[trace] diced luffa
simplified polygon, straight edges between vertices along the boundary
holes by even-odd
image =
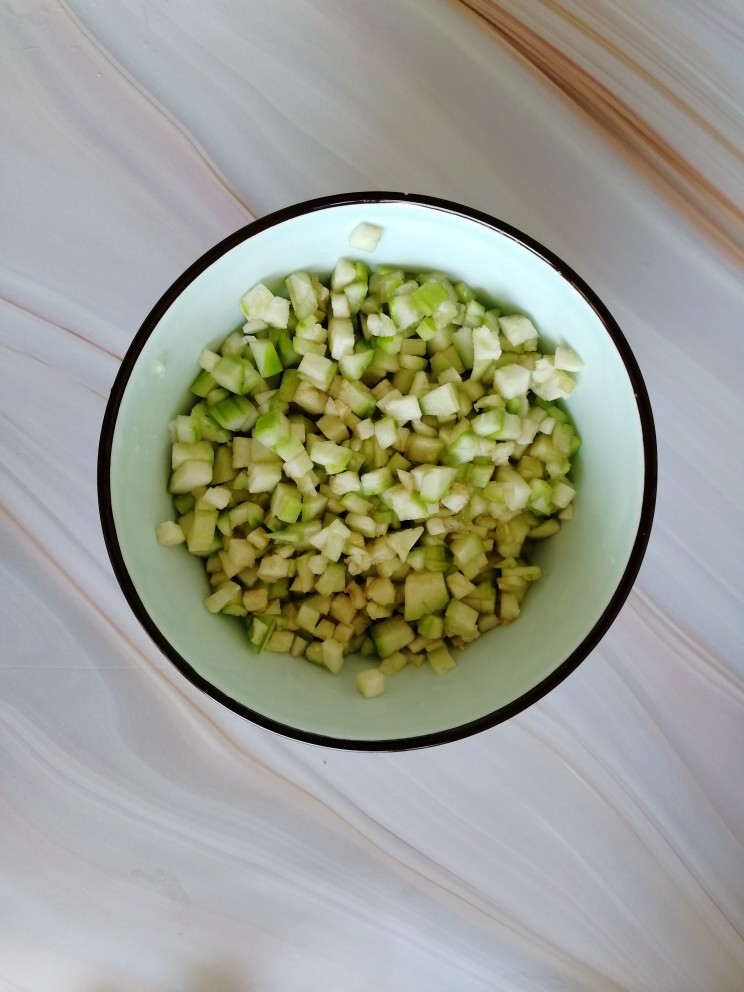
[[[253,650],[290,654],[339,673],[348,655],[378,656],[378,667],[358,672],[356,686],[367,699],[384,693],[386,677],[424,661],[440,676],[454,668],[452,653],[494,627],[516,620],[530,583],[540,578],[540,568],[528,560],[534,542],[553,536],[572,513],[575,490],[567,475],[581,442],[559,401],[571,395],[582,359],[567,345],[542,354],[535,325],[522,314],[503,314],[479,300],[471,288],[440,273],[409,274],[392,266],[369,267],[359,260],[340,259],[328,281],[304,271],[286,277],[286,298],[259,282],[241,298],[245,327],[229,335],[217,351],[203,348],[192,390],[199,401],[172,422],[170,488],[177,516],[157,526],[157,539],[168,548],[185,542],[189,552],[204,559],[211,589],[205,608],[243,618]],[[362,223],[351,240],[356,247],[372,251],[381,233]]]

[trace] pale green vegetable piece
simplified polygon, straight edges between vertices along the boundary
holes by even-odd
[[[385,690],[385,674],[378,668],[371,668],[359,672],[356,677],[356,685],[360,693],[366,698],[373,698],[382,695]]]
[[[206,346],[197,358],[201,371],[190,387],[199,402],[170,422],[171,491],[177,518],[156,525],[157,538],[165,548],[182,544],[204,560],[212,589],[205,608],[243,618],[252,650],[289,654],[339,673],[349,652],[378,657],[379,665],[356,675],[358,692],[370,699],[385,692],[385,679],[424,661],[440,676],[456,667],[452,654],[491,628],[517,620],[529,584],[540,580],[541,570],[527,558],[531,542],[551,538],[573,516],[575,489],[569,474],[581,440],[559,401],[570,397],[583,361],[568,344],[551,353],[540,353],[537,329],[527,316],[490,310],[469,285],[438,271],[415,275],[384,264],[373,271],[359,259],[341,258],[328,281],[306,271],[290,272],[285,281],[288,299],[259,282],[238,301],[247,321],[215,350]],[[352,247],[372,251],[382,231],[362,222],[351,237]]]

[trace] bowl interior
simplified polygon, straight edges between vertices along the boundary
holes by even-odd
[[[635,393],[643,384],[631,381],[621,354],[596,302],[575,286],[554,258],[473,216],[419,201],[344,202],[248,229],[245,238],[227,250],[220,246],[194,269],[203,268],[171,302],[167,293],[155,324],[144,327],[132,348],[138,355],[122,393],[111,440],[110,469],[111,510],[115,527],[114,564],[139,618],[185,674],[227,704],[266,725],[308,739],[374,746],[448,739],[516,712],[574,667],[618,609],[629,585],[627,570],[638,555],[645,486],[644,432]],[[155,539],[155,524],[174,515],[166,488],[169,466],[168,422],[186,407],[200,349],[217,343],[242,322],[238,299],[257,281],[278,283],[293,269],[329,272],[341,256],[362,258],[372,264],[394,263],[415,271],[443,269],[495,299],[529,313],[548,344],[569,344],[586,362],[569,406],[583,442],[574,473],[578,485],[575,519],[539,549],[543,578],[530,589],[517,623],[491,631],[458,656],[458,667],[444,678],[411,666],[389,681],[386,695],[365,701],[355,690],[354,675],[370,661],[350,657],[338,677],[303,661],[266,653],[257,657],[249,650],[241,620],[207,614],[201,606],[208,589],[202,563],[181,548],[163,549]],[[361,220],[377,224],[384,230],[379,246],[372,255],[349,248],[348,234]]]

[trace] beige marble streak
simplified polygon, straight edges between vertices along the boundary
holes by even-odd
[[[618,29],[612,18],[626,6],[617,2],[603,5],[610,8],[601,23],[603,34],[570,8],[586,6],[549,0],[528,0],[516,10],[490,0],[452,0],[478,18],[479,22],[583,113],[614,142],[617,148],[659,185],[680,212],[686,213],[742,265],[744,265],[744,208],[680,151],[679,144],[648,121],[646,102],[627,102],[602,81],[602,59],[619,61],[627,74],[639,76],[645,85],[644,101],[672,105],[686,119],[686,126],[697,135],[697,140],[712,145],[718,144],[737,169],[744,169],[744,152],[716,126],[716,122],[695,109],[657,75],[630,56],[613,37]],[[548,41],[539,27],[550,16],[567,21],[571,30],[571,45]],[[688,64],[688,73],[695,75],[695,66]],[[685,17],[685,10],[680,4],[679,17]],[[586,56],[589,50],[599,66]],[[643,29],[643,8],[638,28]]]

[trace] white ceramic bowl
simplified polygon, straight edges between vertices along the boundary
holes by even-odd
[[[99,456],[99,500],[104,533],[113,568],[135,614],[161,650],[189,680],[234,711],[267,728],[301,740],[342,748],[394,750],[446,742],[469,735],[509,718],[545,695],[584,660],[608,629],[630,591],[646,548],[653,514],[656,485],[656,451],[652,414],[639,369],[614,319],[583,280],[551,252],[506,224],[455,203],[400,193],[360,193],[314,200],[279,211],[234,233],[193,264],[165,293],[135,336],[113,387],[103,426]],[[407,668],[389,681],[387,693],[369,701],[357,694],[354,673],[370,662],[350,657],[339,676],[303,661],[271,654],[252,655],[241,620],[208,614],[201,605],[207,589],[202,563],[182,549],[163,549],[155,539],[155,524],[173,515],[167,484],[169,465],[168,422],[186,407],[198,356],[203,346],[218,343],[241,322],[238,300],[255,282],[278,280],[297,268],[329,273],[339,257],[349,255],[419,271],[442,269],[491,296],[530,313],[546,342],[573,346],[586,363],[569,406],[583,442],[573,475],[578,488],[575,519],[539,548],[543,578],[530,589],[517,623],[493,630],[467,648],[453,672],[440,678],[427,668]],[[349,233],[362,220],[380,225],[384,234],[371,256],[349,248]]]

